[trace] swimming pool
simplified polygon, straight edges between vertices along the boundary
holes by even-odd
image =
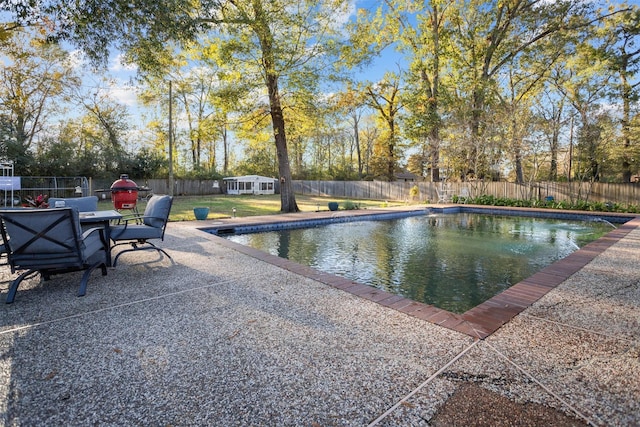
[[[501,216],[465,212],[461,213],[421,215],[382,221],[355,221],[265,232],[227,236],[231,240],[313,268],[368,284],[395,294],[457,313],[462,313],[494,296],[514,284],[598,238],[613,228],[610,224],[603,222],[512,216]]]

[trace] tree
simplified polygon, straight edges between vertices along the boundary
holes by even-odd
[[[30,157],[29,150],[34,148],[35,142],[43,130],[47,118],[57,112],[61,112],[70,88],[79,84],[78,78],[68,59],[68,55],[59,46],[47,44],[32,34],[15,31],[10,39],[0,46],[0,51],[4,56],[3,66],[0,70],[0,111],[12,125],[11,129],[15,133],[11,139],[11,147],[7,153],[16,163],[16,173],[28,173],[27,165]]]
[[[617,75],[618,83],[614,85],[612,98],[618,100],[622,103],[621,128],[620,164],[623,182],[630,182],[633,173],[632,166],[637,168],[640,163],[638,157],[638,146],[640,141],[637,136],[637,132],[632,132],[631,126],[632,120],[632,104],[638,100],[639,94],[640,81],[633,82],[632,78],[640,69],[640,46],[637,41],[640,31],[640,9],[637,5],[632,9],[616,15],[605,21],[599,31],[594,50],[596,55],[606,62],[609,70]]]
[[[425,164],[430,163],[430,176],[432,181],[440,181],[440,153],[442,122],[442,71],[447,68],[448,35],[451,34],[450,19],[455,1],[451,0],[408,1],[398,0],[386,0],[373,12],[364,10],[353,31],[352,40],[355,52],[365,58],[392,45],[406,56],[409,68],[406,72],[406,86],[403,91],[404,105],[407,112],[405,122],[405,136],[422,146],[420,150],[426,158],[421,161]]]
[[[599,102],[604,101],[611,77],[610,73],[602,72],[606,68],[606,64],[591,55],[592,51],[588,45],[582,43],[577,45],[574,56],[566,60],[562,67],[556,68],[552,81],[577,113],[578,119],[578,158],[582,161],[574,171],[576,176],[579,180],[588,179],[592,181],[600,180],[600,162],[604,151],[600,146],[601,140],[601,125],[597,123],[601,115]]]
[[[211,119],[216,135],[220,138],[223,149],[222,171],[224,175],[229,175],[231,155],[231,144],[230,131],[237,125],[235,117],[239,116],[242,111],[246,110],[242,104],[244,95],[247,94],[246,85],[241,78],[242,75],[231,70],[227,69],[223,66],[224,62],[220,57],[216,55],[212,57],[211,52],[211,48],[217,48],[217,43],[211,43],[209,48],[203,54],[203,59],[206,65],[212,61],[217,71],[218,84],[209,100],[214,109],[214,113]]]
[[[561,132],[566,120],[565,113],[566,96],[562,95],[559,91],[553,90],[553,86],[547,82],[538,97],[534,100],[535,104],[534,108],[537,125],[539,130],[548,143],[549,158],[549,169],[546,179],[550,181],[558,181],[558,158],[560,146],[560,140]],[[556,73],[552,71],[551,75],[547,81],[553,78]]]
[[[373,169],[371,163],[373,156],[374,147],[376,146],[381,138],[381,132],[376,122],[369,117],[365,117],[364,126],[361,126],[359,132],[360,136],[359,138],[362,142],[363,164],[364,168],[363,172],[365,176],[370,178],[373,173]]]
[[[287,80],[294,82],[293,76],[304,77],[300,81],[310,83],[333,64],[338,52],[341,16],[349,7],[347,0],[300,0],[295,2],[276,0],[267,3],[257,0],[204,0],[195,5],[191,0],[140,0],[134,4],[127,0],[108,0],[74,3],[63,0],[54,0],[41,4],[43,15],[47,15],[54,31],[48,36],[53,40],[67,40],[79,47],[98,63],[106,63],[111,48],[126,52],[126,58],[140,66],[141,72],[162,75],[166,65],[171,63],[170,51],[166,45],[187,46],[213,30],[219,30],[229,37],[230,47],[240,56],[255,59],[253,66],[259,66],[260,74],[256,76],[263,82],[268,101],[268,113],[271,117],[278,161],[281,186],[281,210],[285,212],[298,211],[291,180],[281,86]]]
[[[566,45],[566,37],[584,29],[586,33],[592,24],[615,14],[620,10],[600,13],[592,2],[561,1],[545,2],[534,0],[500,1],[473,0],[457,2],[456,15],[453,19],[456,30],[455,35],[450,39],[455,43],[451,52],[455,54],[452,64],[458,90],[464,93],[469,108],[467,114],[471,140],[469,158],[479,159],[480,163],[475,166],[485,170],[476,170],[476,175],[481,176],[488,171],[490,160],[479,158],[475,151],[485,143],[483,135],[486,128],[483,117],[495,101],[500,83],[499,77],[505,74],[505,69],[518,58],[530,56],[540,50],[542,45],[554,56],[554,48],[561,49]]]
[[[554,58],[545,55],[533,60],[529,58],[525,61],[518,61],[510,65],[508,76],[501,91],[496,94],[501,104],[495,109],[505,118],[502,126],[507,129],[508,139],[507,147],[512,156],[514,170],[517,183],[524,183],[523,157],[528,149],[525,143],[526,137],[532,134],[533,119],[532,114],[532,102],[538,95],[542,87],[542,81]]]
[[[384,125],[386,131],[380,145],[373,151],[376,158],[377,172],[389,181],[395,180],[395,172],[398,165],[398,154],[400,147],[400,129],[397,127],[398,115],[403,106],[400,94],[400,77],[392,74],[388,73],[382,81],[375,84],[371,84],[366,87],[366,91],[368,96],[368,105],[378,113],[381,121]]]
[[[362,151],[362,145],[360,139],[360,126],[366,105],[365,100],[365,95],[362,91],[354,89],[349,83],[346,89],[342,92],[333,97],[333,108],[338,114],[341,112],[347,115],[348,119],[353,131],[353,148],[355,148],[357,159],[358,178],[362,178],[364,174],[364,157]]]
[[[242,170],[252,170],[251,161],[260,162],[259,169],[282,178],[281,209],[297,210],[291,187],[291,177],[309,176],[322,177],[382,176],[392,180],[394,169],[403,163],[402,144],[413,144],[411,168],[437,181],[442,178],[494,178],[505,174],[522,182],[529,171],[540,170],[539,140],[549,144],[549,176],[555,179],[568,116],[578,111],[576,159],[580,159],[582,172],[591,147],[598,164],[589,169],[592,178],[608,179],[614,172],[625,179],[637,169],[640,150],[633,126],[638,120],[636,108],[640,62],[638,9],[621,3],[601,10],[596,2],[568,0],[549,1],[531,0],[386,0],[359,12],[347,44],[341,32],[354,4],[345,0],[274,0],[267,2],[255,0],[167,0],[160,3],[155,0],[103,0],[72,2],[61,0],[11,0],[0,7],[11,16],[0,29],[0,49],[11,49],[11,41],[30,25],[42,46],[57,47],[56,41],[67,40],[84,50],[98,64],[103,64],[113,48],[125,52],[125,59],[140,66],[140,77],[162,89],[170,76],[174,83],[178,125],[172,132],[179,144],[171,154],[186,174],[198,169],[215,170],[219,147],[224,147],[223,170],[233,170],[233,152],[249,153]],[[405,56],[407,67],[397,70],[402,76],[402,87],[370,87],[353,94],[348,86],[339,109],[327,109],[328,93],[338,92],[326,84],[342,76],[343,66],[357,67],[381,50],[393,47]],[[25,168],[36,146],[33,141],[52,144],[57,131],[38,132],[28,147],[24,142],[24,117],[6,109],[0,112],[4,153],[10,150]],[[76,141],[94,141],[105,150],[124,145],[117,119],[106,105],[78,124],[86,135]],[[135,141],[160,155],[166,151],[166,119],[146,124],[150,141]],[[365,95],[378,117],[377,127],[371,123],[358,97]],[[131,166],[132,156],[118,155],[114,150],[107,163]],[[274,149],[264,149],[263,132],[267,129]],[[602,111],[605,107],[619,120],[613,127]],[[270,173],[269,153],[274,154],[278,170]],[[39,119],[40,130],[47,126],[46,114]],[[59,106],[64,98],[49,97]],[[228,150],[232,139],[239,150]],[[530,115],[535,106],[538,117]]]
[[[164,171],[168,171],[168,164],[167,159],[158,152],[145,147],[139,150],[132,159],[132,166],[130,170],[131,177],[132,176],[143,179],[150,179],[155,177]]]
[[[267,125],[263,121],[253,122],[245,121],[237,130],[238,138],[246,138],[247,133],[252,135],[246,150],[246,155],[243,161],[240,161],[233,172],[238,175],[245,175],[254,174],[266,176],[273,176],[277,173],[278,167],[275,154],[275,148],[270,142],[270,133]]]
[[[38,0],[13,0],[11,1],[3,1],[0,5],[0,13],[8,13],[12,19],[0,23],[0,45],[12,37],[14,32],[22,30],[38,19]]]
[[[396,38],[401,50],[406,53],[410,62],[409,70],[411,89],[407,91],[405,103],[412,113],[407,122],[407,133],[420,140],[426,140],[426,145],[421,151],[429,158],[431,182],[440,182],[440,151],[442,122],[441,117],[441,96],[442,62],[446,59],[447,37],[450,33],[449,12],[453,7],[453,0],[409,1],[385,0],[389,10],[385,17],[394,24],[388,27],[399,34]]]
[[[205,69],[195,67],[190,70],[189,75],[183,76],[182,80],[178,81],[174,81],[174,94],[175,98],[182,106],[185,116],[185,120],[188,127],[187,134],[189,141],[189,149],[191,156],[191,160],[194,170],[199,170],[202,165],[202,158],[204,147],[209,145],[209,142],[214,140],[214,130],[210,119],[213,115],[214,111],[210,106],[209,101],[215,82],[215,74]],[[211,154],[215,159],[215,150]]]
[[[253,70],[257,68],[259,77],[266,89],[267,102],[266,109],[271,119],[278,161],[281,197],[281,211],[292,212],[299,210],[294,197],[287,141],[286,121],[284,111],[288,99],[280,93],[282,86],[290,91],[312,88],[321,77],[321,72],[329,67],[331,59],[337,59],[337,44],[338,28],[335,24],[336,15],[343,11],[348,3],[340,1],[309,1],[301,0],[293,4],[280,1],[265,3],[258,0],[228,2],[221,10],[220,18],[213,21],[224,25],[224,30],[229,34],[232,45],[242,41],[242,49],[236,48],[233,53],[236,61],[244,64],[244,71],[254,75]]]

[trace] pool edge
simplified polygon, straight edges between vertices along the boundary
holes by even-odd
[[[359,282],[317,270],[259,250],[233,242],[212,234],[220,244],[255,258],[287,270],[403,313],[470,336],[477,339],[484,339],[491,335],[516,316],[566,280],[614,244],[626,236],[634,229],[640,226],[640,217],[632,214],[615,215],[630,219],[604,236],[514,285],[462,314],[457,314],[423,303],[417,302]],[[281,215],[233,221],[237,225],[248,222],[252,224],[265,224],[281,222],[284,217],[286,222],[307,221],[312,216],[327,219],[326,213],[314,213]],[[506,215],[508,211],[542,216],[550,210],[521,208],[498,209],[486,206],[485,210],[493,210]],[[568,214],[599,217],[608,216],[609,213],[570,211],[563,211]],[[354,217],[369,215],[358,211],[350,213]],[[204,231],[215,227],[203,225],[200,229]],[[480,209],[480,206],[472,207],[467,205],[463,208]],[[459,209],[461,205],[452,205],[450,209]],[[445,206],[439,206],[434,208],[449,209]],[[414,211],[417,209],[406,209],[406,211]]]

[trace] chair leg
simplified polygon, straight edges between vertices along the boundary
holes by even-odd
[[[88,280],[92,272],[96,267],[100,266],[102,271],[103,276],[107,275],[107,270],[105,262],[99,261],[90,266],[84,273],[82,277],[80,288],[78,292],[78,297],[84,296],[86,293],[86,289],[88,284]]]
[[[38,270],[28,270],[17,277],[12,283],[9,289],[6,300],[7,304],[13,303],[15,298],[16,293],[19,286],[22,281],[35,273],[38,273]]]
[[[174,260],[172,258],[164,249],[160,248],[154,244],[150,242],[147,242],[148,244],[152,246],[152,248],[146,248],[149,249],[154,249],[160,252],[170,259],[173,265],[174,264],[175,264]]]
[[[156,247],[155,248],[155,249],[163,254],[171,260],[172,264],[176,264],[175,263],[172,257],[164,250],[160,248]]]
[[[116,268],[118,258],[124,253],[133,251],[139,249],[137,245],[137,242],[121,242],[119,243],[115,243],[111,248],[112,251],[116,246],[125,245],[129,245],[133,248],[123,250],[118,253],[115,257],[114,259],[112,256],[112,267]]]
[[[118,253],[115,258],[113,258],[112,265],[114,268],[118,265],[117,264],[118,259],[122,253],[130,251],[131,250],[125,250]]]
[[[113,267],[116,267],[118,258],[123,254],[127,252],[132,252],[138,250],[155,250],[162,254],[163,254],[171,260],[172,264],[175,264],[175,262],[169,254],[163,249],[156,246],[149,242],[145,242],[151,246],[147,247],[140,247],[132,243],[133,248],[123,250],[117,254],[112,263]]]

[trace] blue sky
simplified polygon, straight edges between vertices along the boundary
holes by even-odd
[[[109,94],[110,98],[130,108],[133,118],[139,115],[140,111],[137,100],[135,89],[131,84],[136,75],[136,68],[122,66],[119,55],[113,55],[106,73],[101,72],[96,75],[86,75],[83,84],[84,89],[91,92],[102,91]],[[362,79],[373,81],[381,79],[386,71],[397,71],[397,63],[403,63],[402,57],[392,47],[388,47],[383,53],[381,57],[375,59],[369,66],[362,70],[359,74]],[[381,4],[381,0],[354,0],[354,6],[351,10],[351,18],[357,8],[374,8]],[[640,6],[640,0],[634,0],[627,3]],[[350,17],[344,16],[336,20],[343,21]],[[109,79],[109,83],[103,82],[103,77]],[[79,63],[79,67],[84,67]]]
[[[122,65],[119,60],[119,56],[115,55],[111,58],[109,66],[108,75],[113,79],[113,83],[108,90],[114,100],[130,107],[135,107],[137,103],[135,92],[130,84],[136,73],[135,68],[127,68]],[[360,72],[361,79],[365,80],[375,81],[381,79],[386,71],[397,71],[397,64],[404,62],[402,56],[391,47],[388,47],[379,58],[374,59],[372,63]],[[351,12],[355,12],[356,8],[375,8],[381,3],[380,0],[355,0],[355,5]],[[86,84],[90,87],[100,86],[99,77],[94,76],[87,79]],[[640,0],[633,0],[626,2],[632,5],[640,6]]]

